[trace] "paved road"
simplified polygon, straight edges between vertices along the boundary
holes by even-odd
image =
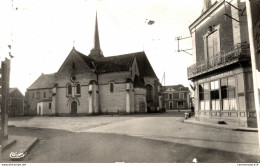
[[[40,138],[40,142],[36,146],[25,159],[26,162],[191,162],[193,158],[197,158],[199,162],[258,162],[260,156],[255,156],[260,154],[257,143],[257,132],[246,132],[218,129],[214,128],[183,123],[183,113],[172,112],[164,114],[156,114],[125,116],[107,116],[85,117],[47,117],[25,118],[11,118],[9,123],[17,126],[13,128],[9,128],[9,134],[26,135],[36,136]]]

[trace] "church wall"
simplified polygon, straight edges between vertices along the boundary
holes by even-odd
[[[88,86],[81,86],[81,95],[75,95],[75,87],[72,88],[72,94],[69,98],[67,95],[67,89],[65,88],[57,88],[57,98],[58,110],[58,114],[70,114],[70,104],[72,100],[76,100],[78,102],[77,109],[77,114],[86,114],[90,113],[88,112],[90,96],[88,92]]]
[[[57,89],[56,97],[57,101],[57,105],[58,115],[63,114],[68,114],[69,112],[67,104],[68,100],[68,98],[66,96],[66,89],[64,86],[63,88],[59,87]]]
[[[126,83],[123,83],[119,84],[114,84],[114,92],[110,92],[110,86],[109,84],[103,85],[99,85],[100,107],[102,113],[117,113],[118,109],[121,112],[125,112],[126,110]]]
[[[75,75],[76,77],[76,81],[80,83],[82,85],[89,85],[90,80],[97,80],[97,77],[95,73],[90,72],[86,72],[82,71],[82,73],[73,74],[63,73],[56,76],[56,83],[58,83],[59,87],[67,87],[65,86],[69,83],[73,83],[71,81],[71,76]]]
[[[144,112],[148,111],[146,109],[146,89],[144,88],[134,88],[134,109],[136,113]]]
[[[131,78],[131,73],[128,71],[124,71],[126,72],[117,72],[109,73],[99,74],[98,77],[98,81],[99,85],[107,84],[111,81],[115,82],[116,83],[125,83],[128,78]]]

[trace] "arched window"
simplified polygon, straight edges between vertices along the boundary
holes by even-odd
[[[77,84],[76,87],[76,94],[81,94],[81,88],[80,84]]]
[[[110,85],[110,92],[114,92],[114,83],[111,82]]]
[[[69,83],[67,86],[67,95],[71,95],[72,93],[72,87]]]
[[[152,86],[148,84],[147,86],[146,84],[146,97],[147,103],[152,103],[153,102],[153,98],[152,94],[153,88]]]

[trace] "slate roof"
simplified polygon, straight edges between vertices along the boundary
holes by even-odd
[[[118,72],[123,71],[128,71],[131,66],[134,59],[134,54],[125,54],[127,55],[123,55],[115,56],[105,57],[97,59],[96,60],[95,64],[98,71],[100,73]]]
[[[129,71],[129,70],[132,65],[134,58],[136,57],[140,75],[142,77],[157,77],[150,64],[144,52],[139,52],[114,56],[106,57],[102,57],[95,59],[92,58],[81,53],[74,48],[73,48],[70,53],[69,55],[77,55],[81,57],[84,61],[91,69],[95,69],[99,73],[108,73],[112,72]],[[55,80],[55,74],[43,74],[26,90],[51,88],[54,86]]]
[[[28,89],[27,87],[27,90],[38,89],[52,88],[54,86],[55,78],[55,74],[42,74]]]
[[[16,91],[16,90],[21,94],[19,95],[24,96],[20,91],[19,89],[15,87],[16,88],[9,88],[9,94],[10,94]]]
[[[19,88],[9,88],[9,93],[11,93],[15,91],[15,90]]]
[[[188,87],[184,87],[184,86],[180,84],[178,85],[173,85],[167,86],[163,86],[163,90],[165,91],[166,89],[171,88],[177,91],[189,91],[189,88]]]
[[[121,72],[119,71],[128,71],[132,64],[135,57],[136,57],[137,62],[140,74],[143,77],[157,77],[145,53],[143,52],[139,52],[114,56],[97,58],[98,59],[94,59],[81,53],[74,49],[75,51],[71,53],[76,54],[78,54],[86,63],[91,69],[97,69],[98,73]]]

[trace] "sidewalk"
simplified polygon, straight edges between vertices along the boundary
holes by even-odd
[[[258,132],[258,128],[252,128],[246,127],[234,126],[226,124],[218,124],[207,122],[200,121],[196,120],[194,116],[191,116],[193,117],[184,120],[184,123],[188,123],[200,125],[212,127],[225,129],[236,130],[245,131]]]
[[[24,158],[26,155],[33,147],[38,142],[38,138],[33,137],[23,136],[9,135],[8,141],[9,140],[16,140],[16,142],[12,145],[7,148],[4,149],[1,155],[2,155],[2,161],[7,162],[8,162],[12,161],[10,157],[10,153],[14,152],[15,154],[17,151],[17,154],[25,154]],[[22,160],[23,158],[19,159]]]

